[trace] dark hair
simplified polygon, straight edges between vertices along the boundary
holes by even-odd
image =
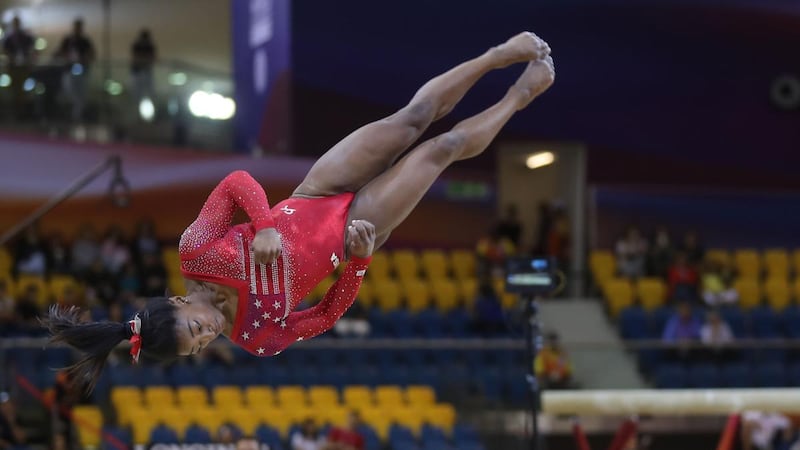
[[[85,355],[78,362],[66,368],[68,376],[78,386],[83,386],[87,393],[91,392],[100,376],[104,365],[110,353],[121,341],[130,339],[133,333],[128,323],[106,321],[98,322],[83,322],[79,319],[82,312],[78,307],[62,308],[54,305],[50,308],[48,317],[42,319],[43,324],[51,334],[51,342],[65,343],[81,351]],[[174,360],[177,355],[177,336],[175,331],[175,306],[166,298],[154,298],[149,300],[144,309],[137,313],[141,320],[141,355],[147,358],[163,362]]]

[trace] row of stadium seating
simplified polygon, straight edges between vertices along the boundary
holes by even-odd
[[[636,303],[651,311],[662,306],[667,302],[667,287],[665,282],[659,278],[645,277],[634,281],[623,278],[609,278],[601,286],[602,293],[611,314],[614,318],[624,309]],[[753,308],[759,306],[766,300],[766,304],[777,310],[781,310],[791,305],[793,297],[796,302],[800,302],[800,278],[795,279],[793,283],[783,278],[769,278],[763,283],[757,279],[749,278],[737,278],[732,285],[739,295],[738,304],[745,308]]]
[[[800,363],[786,364],[779,362],[765,362],[755,363],[739,362],[717,365],[706,362],[692,364],[664,363],[657,366],[655,370],[655,385],[660,388],[668,389],[728,387],[733,388],[753,388],[796,387],[800,386]]]

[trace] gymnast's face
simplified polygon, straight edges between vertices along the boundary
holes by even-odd
[[[176,329],[178,344],[178,355],[185,356],[197,354],[221,334],[225,323],[225,318],[221,311],[213,306],[211,295],[193,294],[185,297],[171,297],[171,301],[177,308],[175,313],[176,321]]]

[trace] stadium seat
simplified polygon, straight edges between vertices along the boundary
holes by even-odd
[[[450,253],[450,260],[454,275],[456,279],[461,281],[475,278],[477,270],[476,257],[474,252],[470,250],[455,250]]]
[[[384,409],[390,412],[393,419],[396,423],[410,430],[417,437],[421,432],[422,427],[425,422],[419,410],[400,405],[389,407]]]
[[[778,338],[782,329],[779,322],[778,317],[775,312],[769,306],[760,306],[752,309],[750,312],[751,327],[753,334],[756,338]]]
[[[792,291],[793,297],[796,303],[800,304],[800,276],[797,276],[794,280],[792,284]]]
[[[418,256],[414,251],[408,250],[395,250],[390,255],[394,271],[398,278],[404,280],[414,279],[418,278],[420,265]]]
[[[784,309],[781,314],[781,318],[782,327],[786,336],[792,339],[796,339],[800,338],[800,306],[796,305],[792,305]]]
[[[685,388],[687,385],[687,372],[680,364],[661,364],[656,370],[655,383],[658,388],[667,389],[676,389]]]
[[[450,311],[458,305],[459,294],[457,284],[451,280],[447,279],[436,279],[431,282],[431,291],[434,304],[439,311],[446,312]]]
[[[213,401],[215,406],[225,408],[234,408],[243,407],[245,404],[242,391],[238,386],[218,386],[213,389],[212,394]]]
[[[0,271],[0,282],[5,284],[6,291],[9,296],[14,297],[17,295],[16,285],[15,281],[9,272],[4,271]]]
[[[652,310],[663,305],[666,298],[667,288],[665,283],[662,279],[650,277],[644,277],[646,278],[641,278],[636,281],[636,293],[641,305],[648,310]]]
[[[739,249],[734,252],[734,262],[737,273],[739,277],[756,279],[760,277],[761,273],[761,263],[758,252],[752,249]]]
[[[742,311],[738,306],[726,305],[719,308],[720,315],[728,325],[736,338],[742,338],[746,337],[747,333],[746,321],[745,316]]]
[[[183,444],[211,444],[213,441],[210,432],[205,428],[201,426],[197,425],[191,425],[186,429],[183,440]]]
[[[800,387],[800,362],[796,362],[789,365],[787,371],[788,381],[790,386],[795,387]]]
[[[47,288],[47,284],[43,277],[32,275],[21,275],[17,278],[16,287],[16,295],[18,296],[27,291],[30,287],[34,287],[37,291],[37,303],[40,308],[44,308],[49,305],[50,294]]]
[[[416,278],[414,279],[401,279],[400,284],[402,289],[403,297],[405,298],[407,309],[412,312],[418,312],[427,309],[430,303],[431,292],[429,286],[429,284],[421,279]]]
[[[360,408],[366,406],[371,406],[374,404],[373,399],[373,391],[367,386],[361,386],[356,385],[352,386],[347,386],[343,391],[343,400],[345,405],[352,408]]]
[[[311,298],[315,299],[319,299],[323,298],[326,293],[335,282],[337,277],[330,275],[325,277],[322,281],[315,286],[310,295]]]
[[[405,389],[405,399],[407,404],[415,407],[428,406],[436,403],[436,395],[434,389],[429,386],[419,385],[412,385]]]
[[[0,247],[0,274],[4,274],[11,273],[13,268],[14,262],[13,258],[9,250],[5,247]]]
[[[276,391],[276,397],[279,405],[283,407],[286,405],[301,405],[305,406],[307,403],[307,399],[305,389],[301,386],[293,386],[281,386]]]
[[[168,384],[165,372],[163,366],[153,365],[147,366],[138,366],[134,367],[135,371],[135,375],[139,380],[140,386],[167,386]]]
[[[165,386],[149,386],[144,388],[144,399],[147,406],[151,408],[158,408],[175,405],[175,392],[171,387]]]
[[[643,308],[639,306],[631,306],[622,310],[619,316],[619,321],[620,331],[623,338],[628,340],[645,339],[649,337],[648,318]]]
[[[426,278],[432,281],[434,280],[447,278],[448,274],[448,262],[445,253],[439,249],[431,249],[422,251],[420,261]]]
[[[375,301],[374,290],[370,277],[365,279],[363,279],[361,285],[357,294],[357,300],[360,304],[366,308],[370,308],[376,305]]]
[[[326,408],[339,405],[339,395],[335,388],[330,386],[313,386],[308,391],[308,398],[311,405],[318,408]]]
[[[226,423],[235,424],[243,434],[250,435],[254,434],[254,433],[261,421],[261,420],[258,416],[252,409],[243,407],[234,407],[232,408],[218,408],[217,410],[219,411]]]
[[[399,308],[401,304],[401,292],[399,284],[396,281],[389,279],[383,280],[374,280],[371,284],[376,305],[383,311],[391,311]]]
[[[173,365],[170,367],[168,379],[170,384],[174,387],[187,386],[194,386],[203,384],[199,372],[197,368],[185,363],[179,363]]]
[[[78,427],[78,439],[82,447],[95,447],[99,446],[101,439],[100,432],[103,426],[103,415],[99,408],[95,406],[86,406],[82,405],[74,408],[73,413],[75,420],[85,425]]]
[[[418,410],[422,413],[424,421],[442,429],[448,434],[452,433],[456,420],[456,413],[455,409],[452,405],[444,403],[440,403],[434,405],[425,407]]]
[[[390,279],[391,266],[388,253],[384,251],[378,251],[373,254],[367,274],[367,278],[371,281],[384,280]]]
[[[278,430],[268,425],[260,425],[253,434],[260,443],[268,445],[270,450],[283,450],[283,445],[281,436]]]
[[[389,433],[389,440],[392,447],[396,448],[400,445],[407,443],[409,443],[416,446],[416,440],[413,432],[410,428],[398,423],[394,423],[390,428]],[[421,429],[421,423],[420,426]]]
[[[729,267],[731,262],[731,258],[729,250],[716,248],[714,249],[708,249],[705,254],[705,261],[711,261],[716,262],[720,264],[725,267]]]
[[[244,397],[246,401],[246,404],[252,408],[261,407],[269,408],[275,404],[275,394],[273,388],[266,386],[249,386],[244,389]]]
[[[153,417],[153,416],[148,409],[141,409],[139,410],[131,411],[131,424],[133,440],[135,444],[146,444],[149,442],[152,429],[157,425],[157,419]]]
[[[156,419],[176,432],[179,438],[183,435],[186,429],[188,428],[192,421],[184,411],[191,408],[180,409],[173,407],[159,407],[154,409],[150,409],[151,413]],[[196,409],[202,406],[195,406]]]
[[[690,366],[688,370],[688,383],[690,387],[697,388],[709,388],[720,387],[722,384],[720,375],[715,365],[708,363],[698,363]]]
[[[742,363],[732,363],[723,365],[720,372],[721,380],[724,386],[731,388],[748,388],[753,386],[752,374],[749,365]]]
[[[456,281],[456,284],[459,297],[463,305],[467,307],[472,307],[477,297],[478,287],[478,281],[475,277]]]
[[[202,408],[201,407],[188,409],[183,411],[188,420],[209,430],[213,433],[224,423],[224,419],[220,413],[216,409],[209,407]]]
[[[165,267],[170,275],[181,275],[180,268],[180,256],[179,251],[177,247],[167,247],[162,250],[162,259]]]
[[[740,277],[735,280],[733,287],[738,292],[740,300],[739,303],[742,308],[749,309],[761,304],[761,287],[759,282],[757,279]]]
[[[293,417],[285,413],[282,409],[276,408],[255,408],[253,411],[256,418],[266,425],[277,431],[282,436],[288,436],[289,430],[293,423]]]
[[[614,278],[617,270],[616,265],[616,260],[613,253],[608,250],[591,250],[589,257],[589,264],[591,273],[595,283],[602,288],[606,282]]]
[[[382,446],[380,438],[374,429],[370,426],[368,424],[362,423],[357,428],[358,433],[364,438],[365,443],[364,450],[380,450]]]
[[[617,278],[607,280],[604,285],[604,295],[610,312],[613,317],[617,317],[620,312],[625,308],[631,306],[633,303],[633,290],[630,281],[626,279]]]
[[[784,277],[778,278],[772,277],[767,279],[764,285],[764,291],[767,302],[774,310],[781,311],[791,304],[791,295],[788,280]]]
[[[414,321],[419,334],[422,336],[433,339],[446,337],[447,331],[445,324],[445,317],[440,313],[432,309],[427,309],[420,312],[414,317]]]
[[[448,439],[444,432],[444,430],[439,427],[432,425],[428,424],[424,424],[421,431],[421,440],[423,444],[434,443],[439,443],[447,445]]]
[[[765,268],[767,278],[777,278],[786,280],[789,276],[789,255],[786,249],[778,248],[766,249],[763,254],[763,264]]]
[[[209,365],[200,371],[200,377],[203,385],[209,390],[211,390],[215,387],[219,386],[232,385],[233,383],[231,379],[235,371],[234,371],[227,367],[216,365]]]
[[[229,385],[243,387],[260,383],[263,380],[261,380],[258,368],[253,366],[236,367],[235,370],[230,371]]]
[[[103,433],[107,436],[113,437],[114,441],[113,442],[109,439],[103,439],[101,446],[101,450],[119,450],[118,446],[114,445],[120,443],[128,448],[132,448],[133,442],[130,432],[126,428],[110,426],[105,426],[103,429]]]
[[[120,425],[126,426],[130,425],[130,411],[134,409],[141,409],[143,406],[143,398],[140,389],[136,387],[126,387],[114,387],[111,391],[110,397],[111,403],[115,410],[117,415],[117,420]]]
[[[782,387],[788,385],[787,375],[783,364],[777,363],[768,363],[764,364],[756,364],[754,369],[755,383],[757,387],[769,388],[770,387]]]
[[[177,275],[170,275],[167,281],[167,286],[169,290],[171,295],[181,296],[185,296],[187,292],[184,278],[179,274]]]
[[[392,333],[394,337],[401,338],[409,338],[414,337],[413,323],[409,312],[405,310],[395,310],[386,313],[386,315],[388,330]]]
[[[47,284],[48,291],[58,303],[64,296],[64,292],[69,288],[74,289],[79,289],[79,282],[74,278],[67,275],[52,275]]]
[[[208,394],[206,388],[199,386],[185,386],[177,388],[177,399],[180,407],[184,408],[205,407],[208,403]]]
[[[391,386],[384,385],[380,386],[377,386],[374,391],[374,397],[378,405],[385,408],[397,407],[405,404],[405,401],[402,390],[397,386]]]
[[[150,438],[150,443],[157,444],[179,444],[180,442],[178,435],[175,430],[165,425],[158,425],[151,431]]]

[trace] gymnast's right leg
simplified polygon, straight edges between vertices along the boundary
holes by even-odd
[[[324,154],[313,166],[304,180],[295,191],[293,195],[317,197],[357,191],[390,167],[400,154],[419,138],[431,122],[445,116],[481,77],[491,70],[506,67],[515,63],[535,60],[549,54],[549,48],[546,43],[531,33],[520,33],[506,42],[489,50],[477,58],[465,62],[427,82],[417,92],[407,106],[387,118],[364,126],[349,135]]]

